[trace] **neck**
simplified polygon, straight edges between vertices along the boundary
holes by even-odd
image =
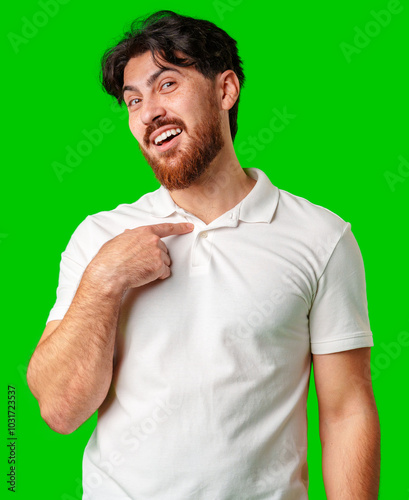
[[[201,220],[206,224],[208,224],[238,204],[251,191],[257,181],[249,177],[241,167],[231,144],[226,148],[223,149],[204,173],[196,182],[186,189],[170,191],[171,196],[175,203]]]

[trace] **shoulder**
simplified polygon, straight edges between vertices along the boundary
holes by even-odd
[[[146,193],[133,203],[123,203],[111,210],[105,210],[89,215],[81,224],[88,230],[93,230],[102,232],[106,232],[110,234],[118,234],[122,232],[126,229],[130,229],[141,225],[148,224],[153,217],[153,211],[155,204],[155,200],[158,195],[159,189],[152,192]]]
[[[280,197],[280,201],[279,206],[283,217],[290,218],[298,225],[301,225],[310,230],[331,231],[343,231],[347,222],[337,214],[327,208],[312,202],[307,199],[284,190],[279,189]]]
[[[324,238],[325,239],[339,239],[350,224],[337,214],[327,208],[312,202],[302,197],[281,189],[278,190],[280,195],[278,207],[280,220],[286,224],[288,228],[291,227],[300,235]]]
[[[279,188],[279,203],[277,209],[276,219],[281,230],[285,234],[298,246],[301,251],[310,253],[320,265],[320,268],[325,265],[344,235],[351,233],[351,224],[332,211],[327,208],[312,202],[300,196],[293,194]]]
[[[283,224],[287,232],[297,232],[300,236],[311,231],[321,233],[335,232],[336,233],[342,233],[348,223],[335,213],[327,208],[317,204],[301,196],[289,192],[276,186],[271,180],[267,173],[262,170],[256,168],[246,169],[249,176],[258,178],[261,182],[261,186],[257,192],[262,199],[263,205],[267,204],[274,199],[275,203],[271,205],[274,210],[274,216],[275,226]]]
[[[124,203],[111,210],[101,211],[87,216],[77,227],[71,237],[67,249],[71,253],[85,262],[90,261],[104,243],[118,235],[125,230],[156,223],[156,219],[152,214],[152,208],[154,206],[158,190],[145,194],[133,203]]]

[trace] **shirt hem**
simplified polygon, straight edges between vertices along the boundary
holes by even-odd
[[[311,354],[327,354],[359,348],[364,347],[370,347],[374,346],[373,337],[372,332],[360,332],[353,335],[339,339],[335,339],[326,341],[318,342],[311,342]]]

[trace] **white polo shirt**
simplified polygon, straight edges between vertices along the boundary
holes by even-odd
[[[208,225],[176,205],[164,186],[141,197],[138,201],[87,217],[77,228],[62,256],[57,298],[48,320],[62,319],[70,305],[84,269],[105,242],[129,228],[166,222],[194,222],[193,233],[163,237],[172,259],[171,276],[128,291],[121,305],[113,382],[107,398],[99,410],[97,426],[85,449],[83,464],[84,499],[101,500],[131,499],[144,500],[300,500],[308,498],[307,437],[306,403],[310,377],[311,353],[322,354],[374,345],[368,317],[364,269],[361,254],[348,222],[326,209],[275,187],[260,169],[250,168],[244,171],[257,181],[251,192],[237,205]]]

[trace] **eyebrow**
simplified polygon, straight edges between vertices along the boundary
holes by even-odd
[[[181,72],[175,68],[167,67],[162,67],[154,73],[147,79],[146,84],[148,88],[150,88],[161,74],[166,71],[173,71],[178,73],[181,74]],[[122,92],[125,93],[125,91],[133,91],[140,92],[138,88],[135,86],[130,85],[126,85],[122,87]]]

